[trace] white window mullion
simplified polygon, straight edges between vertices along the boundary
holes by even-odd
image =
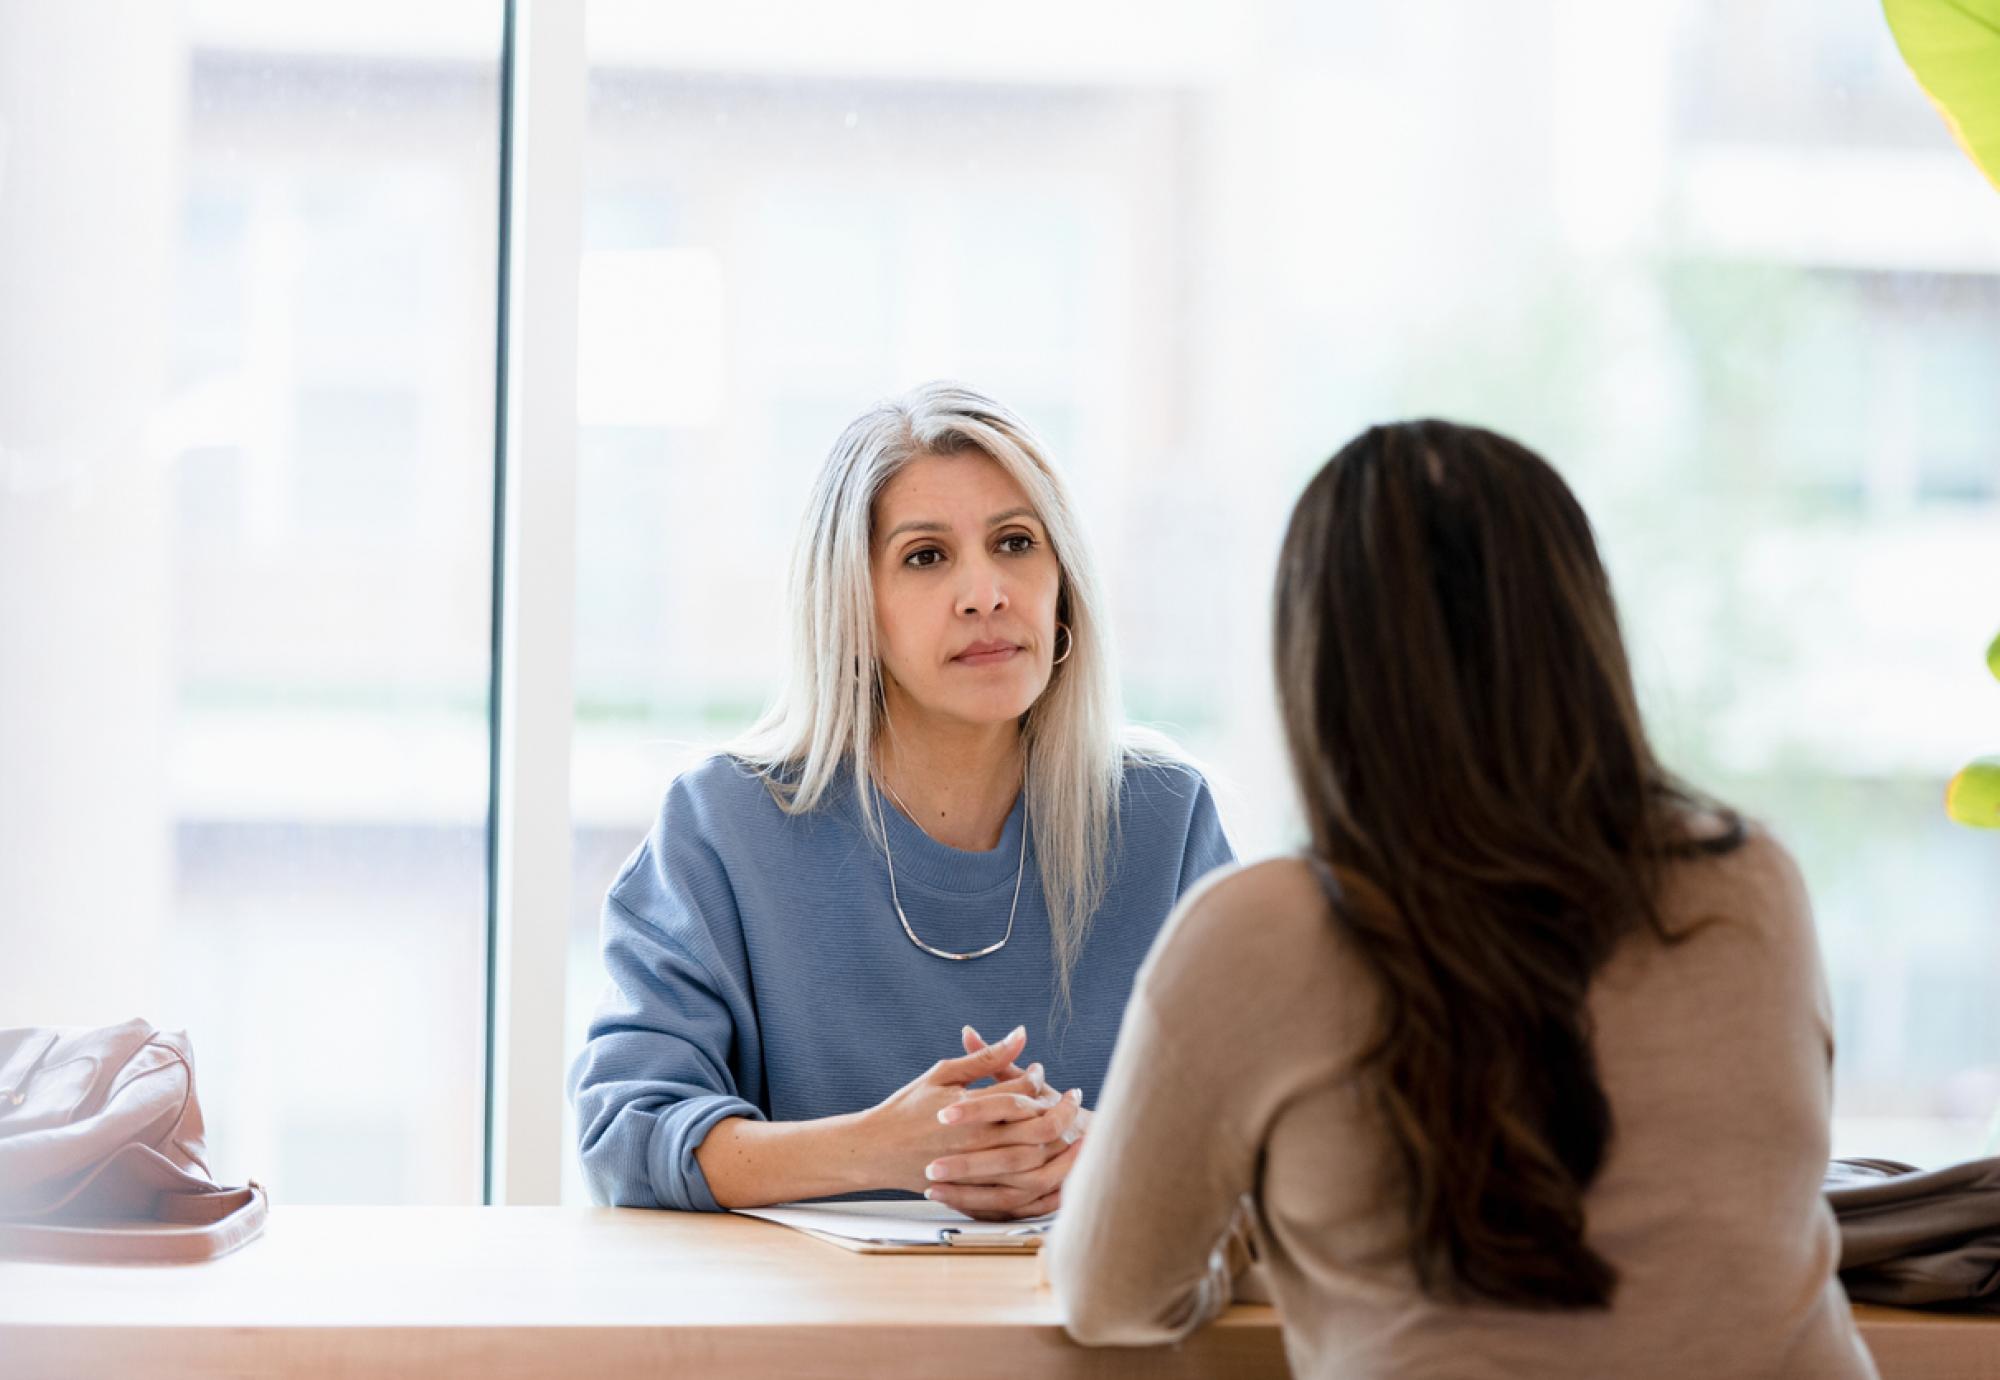
[[[505,324],[507,397],[499,696],[498,775],[495,868],[492,1202],[503,1204],[553,1204],[560,1201],[564,1004],[570,893],[570,800],[575,572],[577,287],[580,243],[586,64],[584,0],[515,0],[508,307]]]

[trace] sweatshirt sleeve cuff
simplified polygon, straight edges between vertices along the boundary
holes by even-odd
[[[699,1165],[696,1152],[712,1128],[721,1121],[735,1116],[760,1121],[767,1119],[756,1106],[738,1097],[718,1094],[685,1099],[657,1118],[648,1150],[649,1168],[655,1197],[662,1208],[712,1212],[723,1210],[712,1194]]]

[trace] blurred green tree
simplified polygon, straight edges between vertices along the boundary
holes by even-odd
[[[1884,15],[1905,60],[1965,152],[1996,188],[2000,190],[2000,0],[1884,0]],[[1955,821],[1975,827],[2000,829],[2000,755],[1976,758],[1953,777],[1946,791],[1947,812]],[[2000,635],[1987,650],[1987,666],[2000,680]]]

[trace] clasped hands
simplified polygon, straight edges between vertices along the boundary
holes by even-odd
[[[981,1220],[1007,1220],[1051,1213],[1060,1206],[1062,1185],[1073,1165],[1089,1118],[1079,1088],[1063,1094],[1048,1087],[1041,1064],[1018,1065],[1027,1037],[1021,1026],[991,1046],[969,1025],[961,1032],[967,1055],[940,1061],[868,1113],[895,1156],[894,1186],[923,1191],[926,1197]],[[987,1086],[972,1087],[988,1078],[996,1080]]]

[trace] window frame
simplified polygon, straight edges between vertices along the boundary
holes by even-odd
[[[586,86],[586,0],[506,0],[501,75],[498,327],[496,345],[486,984],[486,1063],[483,1200],[488,1205],[559,1204],[563,1145],[563,1041],[570,876],[570,790],[576,565],[577,336]]]

